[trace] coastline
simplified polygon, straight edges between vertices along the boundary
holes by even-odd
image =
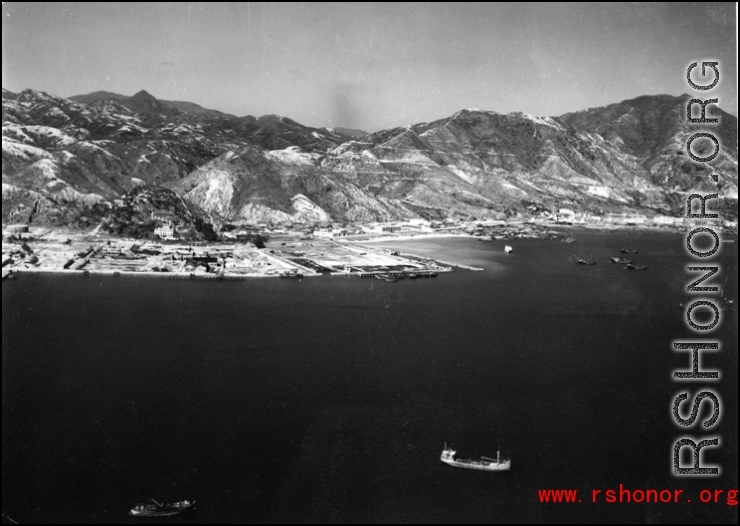
[[[75,270],[51,268],[39,267],[25,267],[21,269],[11,268],[8,276],[27,273],[41,273],[75,275],[81,276],[92,275],[129,276],[146,276],[170,279],[187,280],[194,276],[192,279],[203,280],[226,281],[233,281],[256,278],[280,278],[280,274],[274,273],[270,274],[262,273],[236,274],[225,274],[222,276],[217,274],[201,273],[164,272],[146,271],[134,271],[101,269],[91,270]],[[307,273],[302,273],[302,277],[309,277],[320,276],[323,274],[317,273]]]
[[[464,238],[481,239],[481,236],[476,236],[465,234],[429,233],[431,234],[422,234],[402,235],[394,236],[394,235],[374,237],[365,239],[342,239],[342,242],[359,243],[371,243],[391,241],[397,241],[420,240],[436,238],[446,238],[455,237]]]

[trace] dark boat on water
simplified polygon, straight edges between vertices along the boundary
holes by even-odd
[[[637,254],[638,252],[637,250],[629,249],[622,248],[620,251],[621,253],[626,254]]]
[[[628,263],[625,267],[626,269],[631,270],[643,270],[647,269],[647,266],[643,265]]]
[[[575,241],[576,239],[575,233],[571,232],[566,236],[561,239],[562,244],[563,243],[571,243]]]
[[[168,504],[161,504],[153,500],[154,504],[136,504],[128,513],[133,516],[151,517],[170,516],[175,515],[194,508],[196,501],[192,501],[186,500]]]
[[[624,264],[628,264],[628,265],[632,263],[632,261],[628,259],[625,259],[616,257],[612,257],[611,260],[611,262],[615,263]]]

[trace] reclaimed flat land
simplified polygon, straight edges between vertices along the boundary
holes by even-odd
[[[2,246],[4,270],[15,272],[48,272],[129,273],[154,275],[220,277],[310,276],[325,273],[375,273],[431,269],[442,270],[432,262],[394,255],[383,249],[338,243],[331,240],[276,238],[260,249],[249,244],[227,243],[184,243],[126,239],[96,234],[88,234],[32,228],[30,232]]]

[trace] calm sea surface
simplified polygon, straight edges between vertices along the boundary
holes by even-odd
[[[707,455],[724,469],[720,478],[674,479],[670,469],[673,442],[684,433],[674,425],[670,405],[681,388],[693,396],[707,383],[678,384],[671,381],[671,370],[688,368],[690,355],[670,350],[673,339],[694,337],[682,320],[689,263],[682,234],[579,233],[574,244],[536,240],[484,242],[460,238],[395,243],[394,248],[486,268],[484,273],[460,270],[431,279],[403,280],[396,283],[336,276],[297,280],[257,279],[240,282],[187,282],[152,278],[42,275],[25,274],[2,285],[3,510],[18,522],[142,522],[126,513],[137,501],[197,499],[199,510],[159,522],[305,522],[687,522],[738,522],[737,507],[697,502],[700,488],[737,489],[737,312],[727,313],[712,336],[723,342],[720,352],[708,354],[704,362],[720,369],[721,420],[712,434],[693,427],[691,437],[721,437],[722,447]],[[629,488],[684,489],[692,504],[592,504],[591,489],[618,488],[620,483]],[[451,468],[438,460],[445,441],[463,457],[495,456],[498,445],[513,460],[510,473],[489,473]],[[737,290],[737,244],[725,244],[716,260],[724,266],[719,280],[734,298]],[[582,503],[539,504],[537,489],[578,489]],[[638,249],[635,261],[649,266],[648,271],[629,271],[607,261],[623,247]],[[575,258],[592,256],[597,266],[576,266]],[[515,247],[512,255],[503,253],[504,242]]]

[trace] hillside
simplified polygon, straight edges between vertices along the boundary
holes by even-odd
[[[68,208],[88,207],[120,198],[140,186],[169,188],[218,221],[367,221],[417,217],[501,217],[525,210],[531,203],[547,208],[569,207],[582,210],[605,211],[626,209],[679,214],[686,191],[708,187],[709,172],[719,174],[719,191],[733,210],[737,208],[737,118],[713,107],[709,112],[721,118],[714,129],[724,147],[712,164],[690,162],[684,151],[687,137],[699,128],[685,123],[685,96],[646,96],[556,117],[537,117],[518,112],[506,114],[470,108],[446,118],[367,134],[358,130],[311,128],[279,115],[236,117],[186,102],[162,101],[143,90],[130,97],[102,91],[65,99],[39,91],[25,90],[15,93],[3,90],[3,220],[66,221]]]

